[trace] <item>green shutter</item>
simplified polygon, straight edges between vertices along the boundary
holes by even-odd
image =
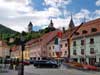
[[[58,38],[56,36],[54,44],[58,45]]]

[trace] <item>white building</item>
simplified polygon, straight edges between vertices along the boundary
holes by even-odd
[[[84,63],[82,62],[86,62],[90,64],[94,64],[96,62],[100,62],[100,18],[98,19],[84,23],[83,24],[76,32],[73,36],[73,39],[72,40],[70,49],[72,50],[70,50],[71,54],[71,58],[75,61]]]

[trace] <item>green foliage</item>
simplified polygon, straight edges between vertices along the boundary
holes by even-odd
[[[5,33],[13,34],[17,32],[13,30],[11,30],[11,29],[6,27],[1,24],[0,25],[0,33],[4,33],[7,34]]]
[[[21,34],[18,32],[16,32],[8,28],[1,25],[0,26],[0,39],[5,40],[8,45],[11,46],[16,44],[16,45],[20,44],[20,40]],[[34,30],[32,33],[24,32],[23,30],[22,34],[25,41],[26,42],[32,39],[35,39],[40,37],[46,33],[51,32],[49,31],[53,31],[56,29],[54,28],[44,28],[46,29],[42,29],[36,32]],[[12,38],[15,40],[13,42],[9,42],[11,37]]]

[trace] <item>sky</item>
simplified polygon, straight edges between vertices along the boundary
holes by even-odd
[[[51,19],[53,20],[54,26],[54,27],[59,28],[65,27],[67,30],[69,22],[71,18],[71,14],[73,19],[73,20],[75,24],[75,26],[79,25],[80,23],[85,21],[85,22],[99,18],[100,18],[100,0],[0,0],[0,24],[2,24],[16,31],[20,31],[18,32],[24,31],[28,31],[27,27],[30,21],[32,22],[33,26],[33,30],[38,30],[38,29],[47,27],[49,24]]]

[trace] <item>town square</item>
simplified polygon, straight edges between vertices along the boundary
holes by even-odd
[[[100,0],[0,0],[0,13],[1,11],[0,18],[0,75],[100,75]]]

